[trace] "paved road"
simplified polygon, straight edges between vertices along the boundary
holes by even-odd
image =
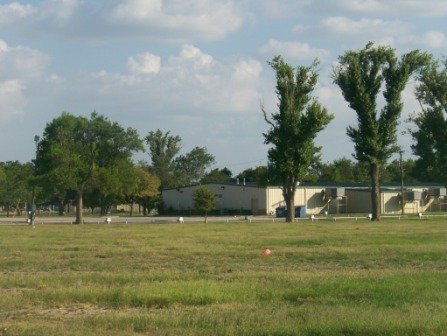
[[[109,216],[104,216],[100,217],[84,217],[84,224],[100,224],[107,223],[107,218],[110,218],[110,224],[146,223],[150,224],[179,223],[178,217],[131,217]],[[284,219],[279,219],[265,216],[255,216],[257,217],[249,216],[248,217],[242,216],[222,216],[217,217],[208,217],[208,222],[233,222],[276,221],[284,221]],[[67,216],[37,216],[35,220],[35,225],[44,224],[73,224],[75,221],[75,217]],[[0,217],[0,225],[27,225],[27,219],[23,217]],[[204,217],[183,217],[183,223],[200,222],[204,222]]]

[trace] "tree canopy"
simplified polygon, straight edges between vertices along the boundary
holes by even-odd
[[[429,60],[429,56],[416,50],[410,52],[403,55],[398,59],[393,48],[382,46],[375,47],[373,43],[368,43],[363,49],[356,51],[351,50],[339,57],[339,64],[334,71],[333,80],[340,88],[345,99],[357,115],[358,126],[348,126],[347,134],[354,143],[355,150],[354,157],[358,160],[368,164],[372,188],[371,200],[372,204],[372,220],[380,220],[380,206],[379,202],[380,188],[380,168],[389,159],[391,155],[399,150],[396,143],[398,122],[403,106],[401,99],[401,94],[412,74],[426,65]],[[383,107],[378,111],[378,96],[382,89],[385,102]]]
[[[31,181],[34,175],[34,165],[30,162],[23,164],[17,161],[0,162],[0,202],[6,208],[7,216],[9,216],[11,211],[15,211],[20,213],[22,206],[28,202],[31,202]]]
[[[201,179],[205,177],[206,173],[206,169],[213,163],[215,162],[215,157],[207,152],[206,148],[202,147],[196,147],[186,154],[178,156],[174,161],[174,175],[176,179],[176,186],[188,185],[192,184],[199,183]]]
[[[419,78],[419,85],[417,88],[417,96],[421,104],[422,111],[411,119],[418,128],[410,131],[416,143],[412,147],[414,154],[419,157],[415,168],[422,179],[426,181],[438,181],[447,185],[447,58],[441,66],[439,62],[433,61],[421,74]]]
[[[194,205],[195,209],[196,209],[204,214],[205,220],[205,224],[207,221],[207,215],[210,211],[214,209],[214,205],[215,197],[214,192],[209,188],[205,186],[198,186],[194,192],[193,197]]]
[[[120,176],[114,175],[114,167],[125,162],[129,162],[134,151],[142,150],[142,144],[137,134],[136,130],[129,128],[125,130],[118,123],[109,121],[107,118],[96,113],[91,114],[90,119],[80,116],[76,116],[64,111],[60,116],[48,123],[44,131],[43,136],[38,145],[37,160],[37,170],[41,181],[44,186],[53,189],[54,193],[62,197],[70,190],[76,191],[76,223],[82,223],[83,194],[87,187],[96,179],[104,178],[110,183]]]
[[[264,134],[265,143],[272,145],[268,152],[269,165],[275,175],[281,180],[283,195],[288,209],[294,209],[294,197],[297,184],[307,175],[309,167],[316,158],[320,149],[314,145],[315,136],[334,118],[312,96],[318,77],[316,70],[317,62],[310,66],[299,66],[295,68],[286,63],[281,56],[275,56],[269,63],[276,74],[276,93],[279,100],[279,111],[272,114],[270,119],[262,106],[265,121],[270,125],[270,130]],[[288,211],[287,221],[294,221],[294,211]]]
[[[170,132],[163,133],[159,128],[158,130],[149,132],[145,139],[145,141],[149,148],[149,152],[151,159],[151,168],[153,171],[159,178],[161,182],[160,188],[166,188],[173,187],[175,184],[173,162],[175,156],[177,155],[181,148],[181,138],[178,136],[171,135]]]
[[[227,183],[231,181],[232,179],[232,173],[229,169],[225,167],[226,168],[220,169],[216,168],[205,174],[205,176],[201,179],[201,183],[203,184],[212,183]]]
[[[198,183],[206,174],[206,170],[215,160],[214,156],[208,153],[206,147],[196,147],[186,154],[178,155],[181,148],[181,138],[177,135],[171,135],[169,131],[165,133],[159,130],[149,132],[145,139],[146,142],[149,147],[149,152],[151,159],[151,170],[159,177],[161,182],[160,187],[162,189],[183,186]]]

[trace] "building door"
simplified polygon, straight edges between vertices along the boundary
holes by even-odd
[[[251,201],[251,210],[253,215],[257,215],[259,211],[259,206],[258,202],[259,203],[257,198],[252,198]]]

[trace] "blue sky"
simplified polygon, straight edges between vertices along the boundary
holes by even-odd
[[[267,146],[263,144],[262,132],[268,130],[259,108],[261,100],[268,111],[275,112],[276,106],[274,74],[266,62],[279,53],[292,65],[310,65],[314,58],[320,59],[320,77],[315,96],[335,117],[331,124],[318,135],[317,143],[322,146],[323,161],[330,161],[344,156],[351,157],[353,147],[346,135],[346,126],[355,125],[356,114],[347,107],[338,88],[332,84],[331,72],[339,56],[348,49],[360,49],[369,41],[392,46],[399,54],[414,49],[429,51],[439,58],[447,56],[446,1],[402,0],[337,0],[233,0],[42,0],[14,1],[0,0],[0,161],[17,160],[24,162],[34,158],[34,135],[41,135],[47,123],[64,111],[79,115],[88,115],[95,110],[126,127],[136,128],[142,136],[158,128],[181,136],[184,153],[196,146],[205,146],[216,158],[215,168],[227,167],[234,172],[266,163]],[[401,132],[410,126],[405,119],[419,108],[413,94],[415,82],[411,81],[404,92],[404,110],[400,127]],[[400,135],[399,142],[409,157],[411,140],[408,135]],[[140,153],[135,158],[149,160],[148,153]]]

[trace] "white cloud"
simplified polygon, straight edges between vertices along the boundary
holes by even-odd
[[[264,45],[260,48],[260,52],[264,54],[272,56],[279,54],[288,59],[295,61],[311,61],[316,58],[320,59],[325,59],[331,54],[326,49],[312,48],[308,43],[292,42],[288,41],[284,42],[274,39],[270,39],[268,43]]]
[[[112,17],[115,19],[124,21],[128,22],[141,21],[147,20],[153,18],[155,18],[162,13],[162,0],[128,0],[123,3],[116,6],[112,13]]]
[[[48,30],[52,33],[62,33],[61,27],[66,26],[75,15],[79,7],[78,0],[47,0],[45,1],[38,2],[36,6],[33,6],[29,4],[25,5],[15,2],[5,5],[0,5],[0,26],[6,27],[14,31],[27,32],[27,34],[34,34],[39,30]]]
[[[197,39],[206,40],[220,40],[239,29],[242,25],[243,19],[240,7],[231,0],[122,0],[97,2],[76,0],[45,0],[26,5],[15,2],[5,5],[0,5],[0,27],[33,38],[37,34],[58,36],[99,41],[106,39],[126,39],[163,40],[192,42]]]
[[[23,85],[17,80],[8,80],[0,83],[0,106],[3,106],[0,110],[0,121],[4,121],[12,119],[16,117],[21,117],[24,112],[24,108],[26,104],[25,99],[23,95]]]
[[[187,115],[194,118],[203,114],[217,114],[226,113],[240,115],[246,115],[258,109],[259,103],[262,68],[260,61],[249,58],[241,59],[228,63],[222,63],[193,45],[183,45],[178,55],[169,57],[166,62],[152,64],[156,56],[149,54],[142,54],[130,57],[127,65],[129,72],[125,73],[112,74],[105,71],[91,73],[80,83],[75,84],[77,88],[83,87],[84,95],[91,96],[81,101],[98,101],[96,105],[103,104],[108,101],[115,101],[118,95],[122,103],[129,102],[143,106],[151,106],[152,111],[158,111],[166,118],[172,114],[177,116],[175,120],[181,115]],[[141,74],[147,74],[151,71],[157,71],[156,81],[152,76],[141,76]]]
[[[165,76],[165,80],[171,87],[170,91],[176,92],[177,100],[180,96],[184,105],[193,106],[199,110],[210,111],[216,113],[224,112],[229,113],[246,113],[257,107],[259,98],[258,90],[262,68],[259,62],[253,59],[248,59],[238,60],[236,63],[224,64],[217,61],[210,55],[191,45],[184,45],[178,56],[169,58],[167,67],[161,71]],[[178,92],[177,87],[181,87],[183,92]]]
[[[352,12],[369,13],[376,13],[380,11],[383,11],[384,6],[387,6],[387,4],[377,0],[342,0],[341,2],[341,6],[352,11]]]
[[[136,74],[147,75],[154,74],[158,74],[160,70],[161,64],[161,57],[157,56],[150,53],[146,53],[142,54],[139,54],[134,57],[130,57],[128,60],[128,67],[130,71]]]
[[[9,47],[4,41],[0,40],[0,80],[5,79],[29,79],[38,77],[42,75],[50,60],[48,56],[37,50],[26,47]]]
[[[447,14],[447,2],[443,0],[433,0],[428,2],[425,0],[363,0],[340,0],[336,1],[318,0],[305,0],[301,1],[291,0],[256,0],[256,4],[262,7],[266,16],[277,17],[289,17],[294,16],[297,12],[306,15],[344,15],[348,13],[352,13],[364,15],[374,15],[393,16],[405,14],[408,17],[439,17]]]
[[[17,2],[15,2],[8,4],[4,5],[0,5],[0,25],[5,25],[13,23],[17,20],[26,18],[30,16],[35,12],[33,7],[30,5],[23,5]]]
[[[110,18],[112,21],[124,23],[146,33],[150,31],[156,32],[160,35],[168,38],[181,39],[189,38],[193,36],[210,40],[218,40],[223,38],[240,28],[242,24],[242,17],[236,5],[231,1],[219,1],[205,0],[195,1],[175,0],[162,2],[162,0],[127,0],[113,8]]]
[[[232,77],[236,82],[240,83],[244,83],[251,82],[254,80],[258,80],[262,71],[262,65],[257,60],[249,59],[247,60],[241,60],[235,65]]]
[[[43,2],[39,9],[39,13],[38,16],[40,20],[45,21],[50,21],[54,20],[57,24],[64,24],[71,20],[75,15],[79,9],[80,3],[76,0],[48,0]]]
[[[194,69],[199,69],[206,68],[212,65],[213,60],[212,56],[204,53],[199,49],[191,45],[186,44],[185,46],[184,44],[180,53],[180,59],[187,61],[191,61],[194,65]]]
[[[2,40],[0,40],[0,53],[4,53],[8,51],[8,46],[6,42]]]
[[[387,15],[392,15],[405,13],[406,16],[441,16],[447,14],[447,3],[442,0],[435,0],[428,2],[425,0],[414,0],[410,1],[406,0],[396,0],[392,1],[384,0],[369,0],[365,1],[361,0],[344,0],[340,3],[344,9],[359,13],[363,13]]]
[[[321,21],[321,24],[326,34],[330,34],[341,38],[345,38],[351,36],[362,36],[363,39],[372,38],[376,39],[379,38],[383,39],[384,36],[397,35],[408,33],[409,29],[408,24],[402,22],[397,20],[393,21],[385,21],[381,19],[373,19],[363,18],[359,20],[353,20],[346,17],[329,17]]]
[[[19,47],[8,46],[5,41],[0,40],[0,106],[2,106],[0,114],[0,120],[7,120],[23,114],[26,103],[26,98],[24,93],[31,83],[37,80],[39,82],[44,76],[46,68],[50,60],[48,56],[37,50],[26,47],[18,46]]]
[[[422,43],[426,45],[428,47],[434,49],[438,49],[445,48],[447,45],[447,41],[446,37],[443,32],[437,31],[430,31],[426,33],[425,33],[423,37]]]

